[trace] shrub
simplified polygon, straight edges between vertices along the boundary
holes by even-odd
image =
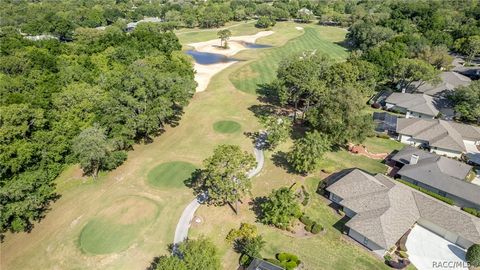
[[[384,133],[377,133],[377,135],[375,135],[379,138],[386,139],[390,139],[390,136],[388,134]]]
[[[377,109],[381,108],[381,104],[379,103],[374,103],[370,106],[373,108]]]
[[[312,226],[314,223],[315,222],[311,220],[308,216],[304,214],[305,215],[303,215],[299,218],[300,222],[301,222],[305,225],[308,226]]]
[[[433,192],[423,188],[415,185],[411,183],[404,180],[398,179],[396,179],[400,182],[415,189],[428,195],[444,202],[453,206],[454,202],[452,199],[445,197]]]
[[[239,264],[243,266],[247,266],[251,263],[252,259],[251,257],[246,254],[242,254],[239,259]]]
[[[480,265],[480,245],[478,244],[474,244],[468,248],[466,255],[466,259],[471,265],[475,267],[479,267]]]
[[[122,164],[127,158],[127,153],[124,151],[114,151],[116,152],[111,152],[105,159],[104,163],[102,165],[102,169],[105,170],[112,170],[116,168]]]
[[[384,260],[387,262],[391,261],[392,260],[392,256],[389,254],[385,254],[384,256]]]
[[[258,28],[268,28],[275,25],[276,21],[270,18],[271,17],[261,16],[257,21],[255,25]]]
[[[478,210],[474,208],[462,207],[461,209],[466,212],[470,214],[475,216],[480,217],[480,211],[478,211]]]
[[[407,253],[404,251],[398,251],[398,255],[402,258],[408,258],[409,257]]]
[[[315,223],[312,227],[311,229],[311,233],[316,234],[317,234],[321,231],[323,230],[323,226],[321,224]]]

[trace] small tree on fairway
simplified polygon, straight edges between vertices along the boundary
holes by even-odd
[[[77,156],[81,166],[85,174],[93,175],[94,179],[98,176],[98,172],[108,154],[108,150],[107,139],[105,134],[105,130],[97,125],[96,125],[82,131],[74,140],[73,145],[73,153]]]
[[[266,129],[267,136],[266,141],[271,149],[276,148],[280,143],[285,142],[288,138],[290,134],[292,123],[292,121],[287,117],[268,116],[263,119],[263,123]]]
[[[275,190],[268,196],[267,200],[260,205],[260,207],[262,214],[260,221],[265,224],[271,224],[275,226],[280,228],[285,229],[290,225],[292,220],[299,217],[301,215],[301,211],[300,206],[292,190],[286,187],[284,187],[279,189]]]
[[[475,267],[479,267],[480,265],[480,245],[478,244],[474,244],[468,248],[466,255],[466,259],[468,263]]]
[[[295,141],[292,149],[287,158],[288,161],[296,171],[302,173],[311,172],[318,168],[319,164],[320,163],[325,152],[329,151],[331,144],[330,140],[325,134],[315,131],[313,132],[308,132],[305,137],[302,138]]]
[[[232,34],[230,30],[226,29],[221,29],[217,34],[221,41],[221,46],[226,49],[228,48],[228,40],[231,36]]]
[[[220,265],[220,261],[217,248],[215,246],[211,241],[205,238],[200,238],[193,240],[189,239],[179,244],[177,251],[180,256],[176,255],[164,256],[160,257],[156,263],[154,260],[153,264],[156,270],[208,270],[217,270],[221,269]]]
[[[255,167],[256,163],[255,158],[250,154],[241,150],[239,146],[231,145],[219,145],[214,151],[213,155],[204,161],[204,168],[200,173],[195,185],[199,192],[206,192],[208,195],[207,203],[215,205],[220,205],[237,203],[240,198],[250,191],[251,185],[251,181],[247,175],[249,171]],[[238,208],[236,205],[235,210],[238,214]]]

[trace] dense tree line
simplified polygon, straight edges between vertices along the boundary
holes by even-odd
[[[29,41],[11,27],[2,27],[0,34],[0,123],[0,232],[10,230],[16,232],[30,229],[33,221],[41,218],[50,201],[56,198],[53,180],[60,172],[64,164],[79,162],[85,173],[96,176],[98,171],[114,169],[126,159],[126,152],[137,141],[150,141],[152,137],[161,133],[166,125],[175,123],[192,96],[196,85],[190,60],[180,51],[181,46],[175,35],[159,24],[140,24],[132,33],[125,33],[120,27],[110,26],[103,31],[78,27],[73,34],[73,42],[61,42],[57,40]]]

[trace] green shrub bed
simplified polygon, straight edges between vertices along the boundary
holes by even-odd
[[[454,202],[452,199],[445,197],[433,192],[423,188],[415,185],[411,183],[404,180],[398,179],[396,180],[406,185],[419,191],[437,199],[453,206]]]

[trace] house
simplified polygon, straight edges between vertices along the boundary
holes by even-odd
[[[462,124],[450,121],[446,121],[439,119],[398,118],[397,121],[396,131],[400,142],[414,146],[419,146],[424,147],[437,154],[455,158],[461,158],[462,154],[467,153],[473,153],[480,152],[477,146],[480,145],[480,128],[474,126]]]
[[[401,167],[397,174],[401,179],[426,189],[453,200],[457,206],[464,207],[470,207],[480,209],[480,186],[470,183],[467,178],[474,177],[473,167],[462,162],[434,154],[411,146],[407,146],[394,155],[391,159],[396,162],[396,166]]]
[[[386,132],[390,134],[395,133],[396,131],[397,119],[398,117],[394,115],[390,114],[386,112],[374,112],[373,115],[373,120],[375,124],[375,131],[380,132]]]
[[[139,23],[144,23],[148,22],[157,23],[162,22],[164,21],[160,18],[156,17],[145,17],[145,18],[136,22],[132,22],[128,23],[125,30],[129,32],[134,30]]]
[[[471,83],[471,79],[457,72],[451,71],[441,72],[440,76],[441,82],[437,84],[432,84],[428,83],[424,84],[420,84],[419,82],[413,83],[413,92],[425,94],[432,96],[439,96],[447,94],[452,91],[456,88],[460,86],[466,86]]]
[[[328,184],[327,189],[330,200],[342,207],[346,216],[350,218],[345,224],[347,234],[354,239],[376,253],[381,256],[397,243],[399,239],[411,229],[413,225],[418,224],[446,239],[464,248],[469,248],[472,244],[480,242],[480,219],[457,208],[440,201],[380,174],[373,176],[356,168],[346,172],[340,177]]]
[[[283,270],[285,269],[281,267],[273,264],[264,260],[263,260],[256,258],[254,259],[253,259],[246,270]]]
[[[434,97],[424,94],[397,93],[393,93],[385,99],[385,105],[386,109],[390,110],[394,110],[404,114],[406,114],[406,118],[420,118],[433,119],[438,116],[440,112],[439,107],[439,103]]]

